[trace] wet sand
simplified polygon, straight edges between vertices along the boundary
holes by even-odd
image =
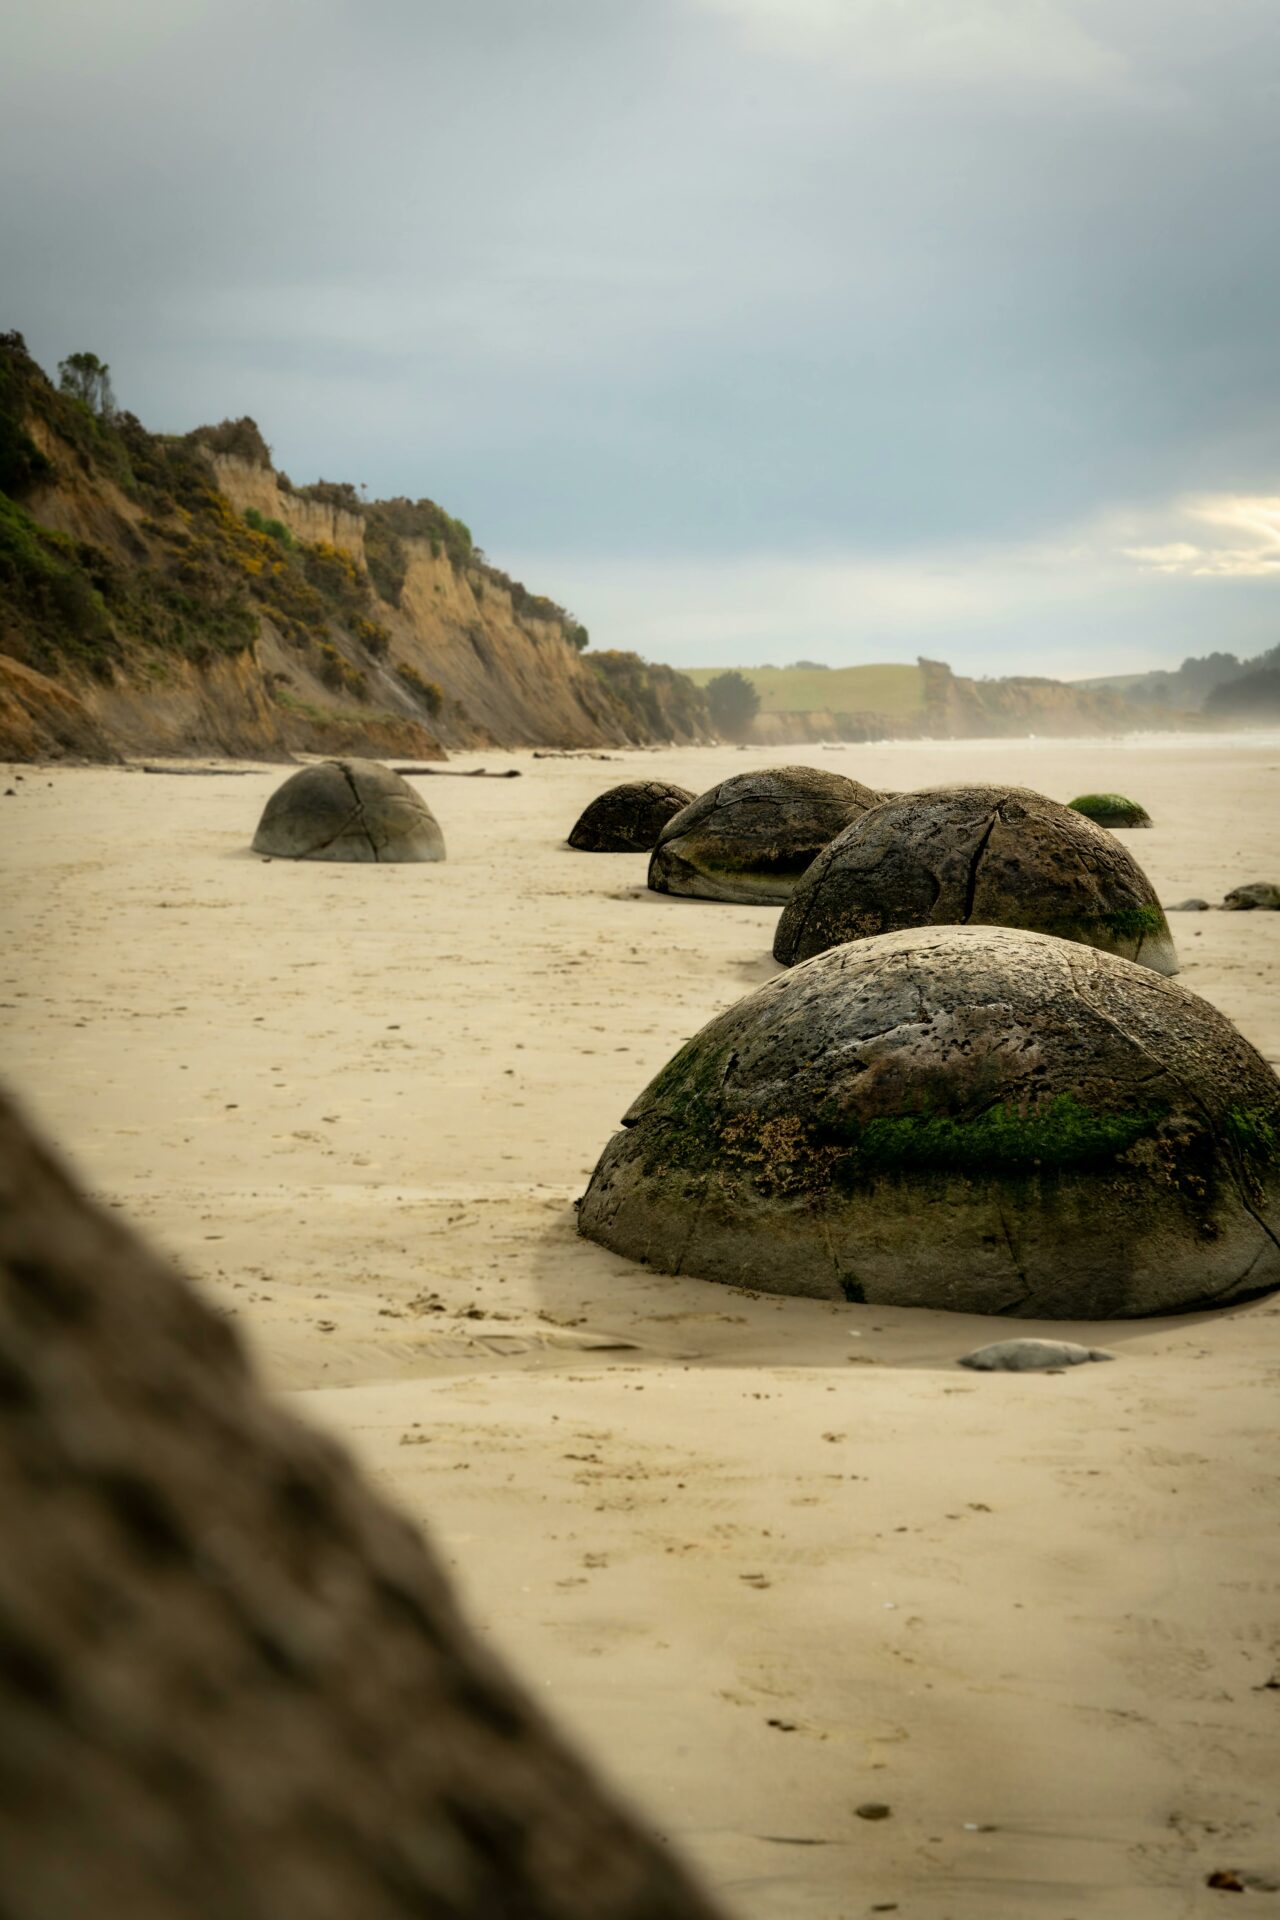
[[[1157,826],[1125,837],[1167,903],[1280,874],[1280,740],[906,744],[741,754],[725,749],[558,760],[488,753],[455,764],[521,768],[519,781],[419,780],[450,848],[445,867],[363,868],[259,861],[246,846],[280,768],[205,780],[110,770],[13,770],[0,780],[0,993],[5,1075],[95,1188],[175,1252],[250,1338],[269,1377],[354,1446],[381,1484],[433,1529],[482,1624],[663,1835],[682,1846],[743,1920],[840,1920],[890,1906],[915,1920],[1146,1920],[1219,1911],[1205,1875],[1222,1866],[1280,1870],[1280,1560],[1275,1523],[1280,1297],[1217,1315],[1103,1325],[1018,1324],[1111,1347],[1118,1362],[1054,1377],[968,1375],[953,1360],[1005,1325],[945,1315],[765,1298],[641,1271],[574,1236],[572,1202],[632,1096],[704,1020],[772,975],[773,910],[672,901],[645,892],[643,857],[574,855],[562,839],[586,800],[613,781],[651,772],[697,789],[752,764],[807,759],[890,789],[969,778],[1019,780],[1058,797],[1115,787],[1147,804]],[[1174,915],[1185,984],[1223,1008],[1274,1063],[1280,1058],[1280,914]]]

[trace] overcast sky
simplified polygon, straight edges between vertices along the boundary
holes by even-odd
[[[165,431],[250,412],[296,483],[322,476],[437,500],[466,520],[492,560],[576,609],[596,641],[687,664],[944,657],[961,671],[1087,674],[1169,663],[1218,646],[1249,654],[1280,639],[1280,0],[38,0],[0,26],[0,240],[5,314],[46,367],[85,347],[110,360],[120,403]]]

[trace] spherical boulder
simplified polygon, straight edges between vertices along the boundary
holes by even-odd
[[[350,758],[329,760],[304,767],[283,783],[268,799],[252,844],[254,852],[275,857],[343,862],[401,863],[442,861],[445,857],[444,838],[431,810],[407,781],[380,763]]]
[[[693,898],[749,904],[781,905],[817,854],[832,838],[883,798],[878,792],[834,772],[796,765],[733,775],[694,800],[664,825],[650,860],[648,884],[654,891]]]
[[[1222,905],[1225,910],[1243,911],[1258,910],[1280,910],[1280,887],[1274,883],[1258,882],[1244,884],[1229,891],[1224,898]]]
[[[988,924],[1027,928],[1099,948],[1171,975],[1179,970],[1172,939],[1153,887],[1127,850],[1106,831],[1056,802],[1023,788],[974,786],[900,794],[855,821],[818,856],[804,876],[780,918],[773,948],[775,959],[789,966],[840,943],[914,926]]]
[[[577,850],[595,852],[650,852],[668,820],[695,799],[690,790],[662,780],[641,780],[620,784],[597,796],[584,810],[568,836],[568,844]]]
[[[1106,953],[1032,932],[984,925],[902,931],[831,950],[767,984],[701,1029],[635,1101],[601,1157],[579,1210],[579,1231],[609,1249],[655,1268],[773,1293],[1016,1316],[1083,1319],[1151,1314],[1219,1304],[1280,1286],[1280,1080],[1222,1014],[1174,982]]]
[[[1081,795],[1069,803],[1070,809],[1090,819],[1100,826],[1109,829],[1130,829],[1149,828],[1153,825],[1149,815],[1141,805],[1122,795],[1111,793]]]

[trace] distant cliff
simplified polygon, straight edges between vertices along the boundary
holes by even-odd
[[[94,759],[126,753],[213,753],[285,758],[292,751],[358,751],[441,758],[448,747],[535,745],[581,747],[703,738],[710,732],[702,695],[679,675],[626,654],[585,652],[587,633],[562,607],[505,576],[474,548],[469,530],[430,500],[365,503],[350,486],[324,482],[300,490],[275,471],[257,426],[248,419],[173,437],[151,434],[129,413],[99,417],[80,399],[54,388],[15,334],[0,336],[0,757],[25,758],[67,753]]]
[[[1124,732],[1151,722],[1121,694],[1107,690],[1092,690],[1042,677],[1014,676],[977,680],[955,675],[946,664],[921,658],[918,662],[922,677],[923,730],[928,737],[1073,736],[1092,736]]]
[[[962,738],[1016,736],[1093,736],[1120,733],[1153,724],[1149,709],[1131,704],[1122,693],[1024,675],[979,680],[956,675],[947,664],[921,658],[915,665],[874,665],[817,672],[770,668],[743,670],[762,694],[762,705],[751,725],[750,738],[759,744],[775,745],[896,738]],[[702,669],[695,676],[704,685],[712,675]]]

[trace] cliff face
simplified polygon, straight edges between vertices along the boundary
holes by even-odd
[[[1150,723],[1149,711],[1134,707],[1122,694],[1027,675],[978,680],[955,675],[946,663],[919,659],[919,700],[913,714],[824,710],[758,713],[752,723],[751,738],[759,744],[815,743],[834,740],[857,741],[891,738],[955,738],[1100,736],[1125,732]]]
[[[55,753],[221,753],[285,759],[292,751],[392,753],[439,759],[449,746],[528,745],[587,747],[703,737],[708,730],[700,694],[658,696],[664,673],[628,656],[583,656],[586,634],[561,608],[510,580],[473,551],[469,531],[430,501],[363,503],[351,488],[323,483],[300,491],[274,471],[253,422],[229,423],[180,438],[153,436],[128,414],[105,422],[50,384],[15,335],[0,336],[0,654],[24,669],[0,679],[0,755],[15,759]]]
[[[358,513],[301,495],[291,489],[281,490],[275,471],[269,464],[211,450],[210,460],[217,485],[242,515],[247,510],[255,510],[265,518],[282,520],[301,543],[328,543],[348,552],[362,567],[366,562],[363,519]]]
[[[1037,735],[1056,737],[1093,736],[1124,732],[1142,724],[1142,717],[1122,695],[1032,676],[1011,676],[988,680],[976,680],[954,675],[948,665],[923,659],[919,662],[924,682],[924,730],[929,736],[968,738]]]

